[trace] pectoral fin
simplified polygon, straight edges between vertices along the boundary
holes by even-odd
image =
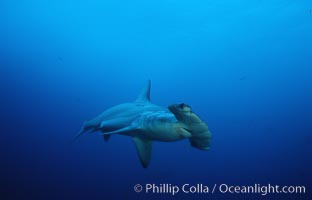
[[[151,158],[152,146],[152,141],[143,139],[137,137],[133,137],[133,140],[136,146],[137,152],[142,165],[143,165],[144,169],[145,167],[146,169],[149,164]]]
[[[113,131],[100,133],[102,134],[99,135],[104,135],[119,134],[123,134],[130,133],[138,129],[135,129],[137,128],[130,126],[129,126]]]
[[[107,120],[105,120],[100,123],[100,127],[99,128],[103,131],[114,130],[119,129],[128,125],[129,123],[129,119],[125,117],[118,117],[118,118]]]

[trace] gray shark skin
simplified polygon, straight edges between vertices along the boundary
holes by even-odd
[[[87,131],[94,132],[99,130],[107,142],[112,134],[119,134],[132,137],[140,160],[144,168],[148,166],[151,158],[152,146],[152,141],[172,142],[188,138],[192,146],[201,150],[208,150],[210,147],[211,134],[207,126],[191,109],[191,107],[184,103],[171,105],[167,108],[155,105],[150,102],[150,93],[151,83],[150,79],[138,97],[134,102],[126,103],[115,106],[105,111],[97,117],[85,122],[78,136]]]

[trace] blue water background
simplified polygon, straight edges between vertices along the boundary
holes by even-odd
[[[186,183],[248,185],[256,184],[306,185],[308,195],[267,195],[271,198],[304,199],[311,197],[312,186],[312,107],[312,2],[307,0],[300,1],[280,0],[263,1],[257,0],[246,1],[162,0],[154,1],[132,0],[99,1],[65,0],[61,1],[35,0],[22,1],[14,0],[1,0],[0,5],[0,86],[1,131],[0,148],[1,155],[0,186],[1,199],[146,199],[172,199],[170,195],[137,194],[132,190],[135,184],[153,183],[157,184],[168,183],[179,185]],[[130,138],[115,134],[107,144],[96,134],[85,135],[75,142],[70,142],[86,119],[90,119],[113,105],[134,100],[148,79],[152,80],[151,102],[164,106],[174,103],[182,102],[190,104],[195,112],[207,123],[213,135],[211,150],[206,152],[192,148],[187,140],[173,143],[154,142],[151,162],[148,169],[142,169],[133,144]],[[185,195],[179,194],[176,198],[183,199],[236,199],[244,197],[248,199],[263,199],[261,195]]]

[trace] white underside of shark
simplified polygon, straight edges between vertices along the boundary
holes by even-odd
[[[121,104],[113,107],[105,111],[95,118],[85,122],[78,136],[87,131],[100,131],[106,141],[108,141],[110,136],[114,134],[119,134],[132,137],[135,144],[140,161],[144,168],[148,166],[151,158],[152,146],[152,141],[157,141],[170,142],[185,139],[189,139],[192,146],[202,150],[208,150],[210,146],[211,134],[207,126],[191,109],[187,104],[174,104],[166,108],[150,103],[150,91],[151,83],[149,80],[147,84],[135,102]]]

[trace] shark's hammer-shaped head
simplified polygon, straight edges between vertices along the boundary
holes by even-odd
[[[196,123],[200,123],[201,121],[201,119],[194,113],[189,105],[184,103],[179,103],[181,104],[173,104],[169,106],[168,107],[168,108],[175,116],[180,122],[190,124]]]
[[[189,139],[192,146],[193,146],[202,150],[208,150],[210,146],[211,134],[205,122],[201,120],[199,116],[198,116],[194,113],[189,105],[182,103],[180,104],[175,104],[168,106],[168,108],[175,116],[178,121],[182,124],[184,129],[191,133],[192,137]]]

